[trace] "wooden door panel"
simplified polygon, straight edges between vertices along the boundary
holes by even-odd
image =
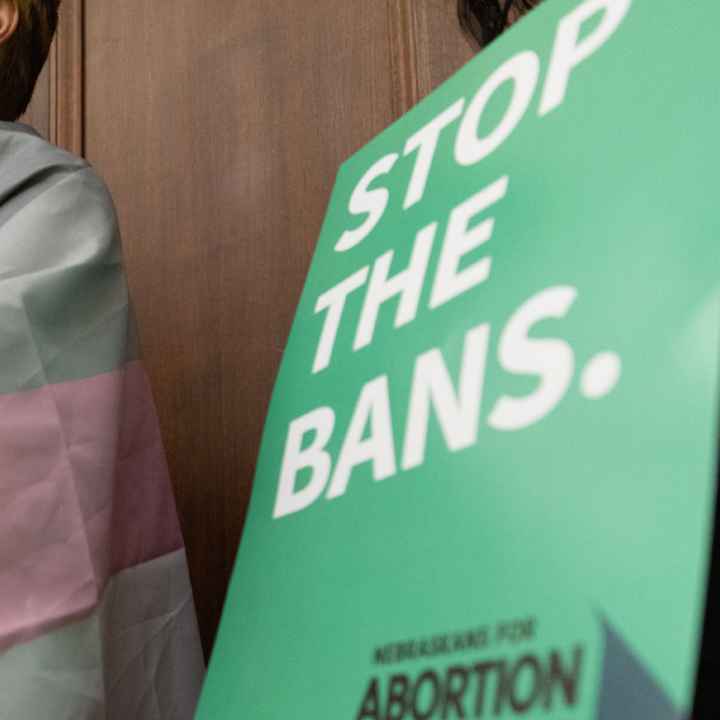
[[[477,50],[463,34],[457,16],[457,0],[423,0],[413,3],[417,53],[419,97],[424,97],[473,58]]]
[[[244,520],[267,403],[339,164],[473,56],[455,18],[455,0],[370,0],[360,3],[235,0],[98,3],[64,0],[59,37],[28,116],[52,141],[86,155],[106,179],[114,195],[121,220],[129,279],[139,322],[144,356],[153,384],[186,541],[205,650],[210,650]]]
[[[57,35],[50,50],[48,60],[38,80],[33,97],[27,112],[21,121],[30,124],[46,139],[79,155],[83,155],[83,88],[84,51],[83,42],[85,0],[63,0],[59,16]]]
[[[131,1],[89,6],[87,12],[86,153],[110,184],[120,213],[129,276],[138,315],[144,355],[153,382],[184,529],[205,646],[210,647],[240,535],[267,404],[338,165],[394,119],[387,5],[383,3],[291,2],[266,3],[231,0],[210,3]]]
[[[48,63],[43,70],[38,80],[32,100],[25,114],[19,121],[30,125],[38,131],[44,138],[48,139],[51,137],[50,128],[51,106],[50,79],[50,64]]]
[[[472,57],[472,50],[461,34],[455,18],[455,0],[372,0],[362,3],[237,0],[98,3],[64,0],[58,37],[27,117],[49,140],[86,155],[107,180],[113,192],[121,220],[129,278],[138,317],[145,359],[153,382],[187,544],[205,649],[211,646],[245,515],[266,407],[338,165]]]

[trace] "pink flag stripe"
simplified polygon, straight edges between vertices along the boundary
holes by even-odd
[[[145,371],[136,361],[119,370],[83,380],[45,386],[38,389],[0,397],[0,648],[23,641],[95,609],[108,578],[117,572],[183,547],[155,409]]]

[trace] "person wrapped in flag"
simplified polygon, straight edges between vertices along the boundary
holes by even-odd
[[[204,669],[185,554],[150,388],[141,365],[123,268],[116,215],[108,190],[86,162],[50,145],[32,129],[17,122],[27,106],[56,28],[59,0],[0,0],[0,720],[181,719],[192,717]]]

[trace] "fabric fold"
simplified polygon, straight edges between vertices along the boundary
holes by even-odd
[[[204,669],[183,543],[149,380],[138,358],[135,326],[124,273],[116,214],[108,190],[85,162],[49,145],[26,127],[0,122],[0,720],[176,719],[191,718]]]

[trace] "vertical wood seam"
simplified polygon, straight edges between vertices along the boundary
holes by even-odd
[[[56,39],[50,56],[50,141],[78,155],[83,155],[85,150],[84,115],[85,108],[84,83],[84,34],[85,0],[65,0],[62,6]]]
[[[392,110],[395,118],[399,117],[412,108],[420,99],[418,72],[417,37],[415,11],[415,0],[388,0],[390,61],[391,69],[393,96],[392,100]]]

